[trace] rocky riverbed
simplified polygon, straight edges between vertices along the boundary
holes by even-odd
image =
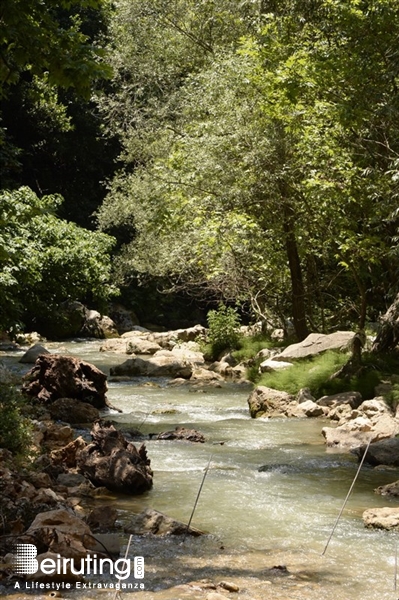
[[[148,566],[147,571],[151,578],[151,590],[138,591],[136,597],[148,598],[207,598],[216,600],[216,595],[255,599],[273,597],[320,598],[321,589],[323,597],[334,597],[333,589],[341,577],[349,576],[341,566],[334,575],[335,562],[328,562],[329,577],[327,586],[323,573],[326,563],[321,561],[316,549],[310,545],[309,551],[286,549],[279,547],[264,549],[238,548],[213,527],[208,528],[209,533],[198,540],[188,537],[182,546],[181,538],[169,535],[159,538],[159,530],[164,536],[170,526],[177,531],[187,523],[189,514],[179,522],[175,519],[165,520],[156,513],[146,513],[148,501],[157,503],[157,478],[162,481],[162,472],[155,473],[155,488],[147,500],[147,494],[134,504],[144,510],[135,510],[134,514],[142,514],[140,529],[129,528],[124,510],[120,510],[121,501],[109,485],[108,489],[92,475],[86,473],[77,465],[76,454],[96,443],[96,433],[91,441],[88,430],[79,426],[80,418],[71,418],[75,411],[82,407],[98,410],[87,402],[79,401],[74,405],[63,402],[61,398],[53,398],[51,402],[44,401],[37,416],[36,443],[45,451],[41,457],[40,473],[16,474],[6,454],[1,456],[2,480],[10,486],[8,496],[18,501],[26,491],[26,499],[9,523],[13,536],[23,536],[29,529],[36,511],[42,514],[65,510],[79,518],[90,531],[89,536],[108,535],[107,542],[113,546],[113,551],[120,550],[118,542],[132,532],[136,547],[146,551]],[[245,421],[256,431],[270,432],[271,421],[292,423],[294,415],[299,426],[306,422],[320,428],[333,426],[332,430],[358,418],[369,419],[371,424],[359,431],[358,443],[367,441],[373,426],[379,422],[378,415],[396,420],[396,416],[380,399],[364,402],[355,394],[346,398],[324,399],[311,399],[305,391],[298,397],[286,399],[278,408],[275,403],[272,412],[263,411],[263,418]],[[165,401],[154,406],[150,416],[144,415],[145,426],[138,447],[144,442],[151,448],[143,462],[151,461],[153,452],[162,444],[191,444],[183,440],[172,442],[163,441],[159,430],[154,426],[159,418],[181,426],[188,425],[178,404],[174,407]],[[156,383],[146,390],[160,397],[165,393],[167,382],[169,391],[176,389],[177,398],[182,392],[197,400],[203,396],[182,391],[187,386],[178,380],[175,388],[170,386],[172,380],[156,379],[147,375],[145,379],[115,380],[110,389],[111,403],[118,407],[119,389],[129,389],[133,386]],[[216,385],[205,378],[201,379],[201,384],[183,378],[190,390],[205,392],[204,399],[209,399],[210,390],[231,393],[232,380],[238,382],[241,378],[229,374],[230,379],[221,376]],[[218,426],[218,437],[210,436],[206,426],[199,446],[209,449],[209,444],[219,444],[221,460],[225,450],[231,452],[235,445],[228,436],[224,439],[224,420]],[[256,452],[260,477],[288,476],[281,467],[282,461],[272,461],[270,470],[260,471],[265,457],[261,441]],[[140,435],[130,426],[126,427],[125,407],[120,406],[125,411],[118,416],[112,409],[108,414],[122,429],[126,445],[136,444],[135,436]],[[164,450],[179,465],[179,453],[183,447],[175,445]],[[221,489],[219,495],[220,507],[215,495],[215,511],[224,510],[227,499]],[[289,471],[295,479],[307,470],[291,462]],[[381,481],[385,485],[394,480],[394,472],[381,471]],[[245,382],[233,384],[243,399],[251,395],[245,391]],[[56,413],[49,410],[57,403],[63,423],[53,423]],[[228,473],[226,464],[211,468],[213,473]],[[51,551],[50,543],[46,549],[46,533],[40,541],[44,554]],[[224,581],[238,587],[238,591],[231,591],[221,585]],[[347,444],[345,448],[334,444],[335,450],[348,452],[352,444]],[[76,545],[70,534],[63,534],[67,544]],[[229,469],[238,474],[236,465],[229,460]],[[115,441],[121,441],[118,431],[111,445],[115,451]],[[168,439],[175,428],[165,427]],[[11,570],[6,569],[2,571],[6,582]],[[147,522],[151,525],[145,534],[142,522]],[[73,425],[65,423],[68,412]],[[182,347],[183,351],[198,352],[192,348]],[[57,513],[57,528],[63,513]],[[356,509],[356,515],[360,518],[363,511]],[[313,462],[309,464],[310,473],[314,470]],[[190,405],[194,408],[202,402],[198,401]],[[217,372],[205,368],[203,362],[201,368],[210,372]],[[102,440],[108,446],[105,433]],[[321,413],[317,415],[313,403]],[[42,524],[40,529],[46,532],[46,527]],[[102,351],[104,357],[112,354]],[[248,499],[257,493],[254,489]],[[72,531],[80,529],[73,525]],[[377,501],[378,508],[384,508]]]

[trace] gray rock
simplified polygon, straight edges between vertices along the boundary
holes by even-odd
[[[281,353],[273,357],[274,360],[279,361],[288,361],[311,357],[319,354],[328,350],[345,350],[355,334],[353,332],[339,331],[331,334],[326,334],[312,333],[304,340],[298,343],[290,345]]]
[[[170,517],[158,511],[151,509],[147,509],[139,514],[133,516],[131,523],[125,528],[125,532],[139,535],[143,535],[147,533],[151,533],[157,535],[184,535],[187,533],[190,535],[197,536],[202,535],[203,532],[192,527],[187,530],[187,525]]]
[[[322,434],[325,438],[327,447],[339,450],[351,451],[351,452],[361,444],[367,443],[370,436],[370,431],[371,427],[366,423],[358,423],[358,428],[354,429],[346,424],[336,428],[330,427],[324,427],[322,430]]]
[[[296,402],[297,400],[298,404],[311,400],[312,402],[316,402],[315,398],[312,394],[309,388],[304,388],[300,389],[296,397]]]
[[[308,417],[312,418],[323,416],[324,412],[323,408],[311,400],[307,400],[297,405],[294,409],[291,409],[292,416],[301,417]]]
[[[377,494],[390,496],[394,497],[398,497],[399,495],[399,481],[398,481],[393,482],[393,483],[382,486],[380,486],[374,490]]]
[[[86,482],[87,482],[86,478],[82,474],[78,473],[74,473],[62,473],[58,475],[57,480],[57,484],[68,487],[74,487]]]
[[[371,444],[365,458],[365,462],[374,466],[380,465],[399,466],[399,437],[392,437],[394,438],[385,439]],[[361,459],[367,446],[363,445],[352,450],[351,452]]]
[[[24,355],[21,358],[19,362],[29,364],[34,364],[39,356],[43,354],[51,354],[42,344],[36,343],[26,351]]]
[[[155,342],[137,336],[133,337],[129,338],[126,344],[126,354],[148,354],[152,355],[161,350],[161,346]]]
[[[146,376],[151,377],[165,377],[189,379],[193,372],[193,365],[177,358],[173,356],[153,356],[147,359],[136,357],[129,359],[120,365],[111,368],[110,375]]]
[[[317,404],[331,408],[334,408],[340,405],[347,404],[354,409],[358,408],[362,403],[362,397],[360,393],[354,391],[352,392],[344,392],[328,396],[324,396],[317,400]]]

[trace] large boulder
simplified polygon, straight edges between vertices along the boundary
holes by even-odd
[[[361,394],[358,392],[355,391],[351,392],[343,392],[328,396],[324,396],[318,399],[317,402],[320,406],[328,407],[330,409],[335,408],[341,405],[348,405],[354,409],[358,408],[361,404],[363,400]]]
[[[121,432],[117,430],[111,423],[99,420],[94,423],[91,433],[93,442],[78,452],[77,457],[77,464],[79,471],[83,474],[96,486],[103,486],[110,490],[131,494],[143,493],[152,487],[152,472],[146,450],[145,445],[141,445],[139,449],[132,443],[127,441]]]
[[[64,301],[51,316],[41,317],[40,314],[37,318],[37,323],[38,331],[48,339],[64,339],[76,337],[85,323],[87,309],[82,303],[75,301]]]
[[[142,335],[138,336],[133,336],[129,338],[126,344],[126,354],[148,354],[152,355],[161,350],[161,346],[157,343],[148,339],[145,339]]]
[[[155,355],[145,359],[137,356],[127,360],[122,364],[112,368],[110,372],[112,376],[137,376],[179,378],[189,379],[193,372],[193,365],[185,360],[180,359],[170,352],[168,355]]]
[[[95,540],[89,526],[71,512],[63,508],[54,510],[38,513],[34,520],[26,532],[26,536],[29,536],[29,543],[34,543],[41,553],[47,551],[59,554],[63,557],[76,559],[85,558],[90,550],[94,545]]]
[[[381,508],[375,508],[367,509],[363,514],[363,520],[366,527],[374,528],[376,529],[395,530],[399,529],[399,508],[393,507],[385,507]]]
[[[81,329],[78,333],[80,336],[98,338],[96,339],[112,338],[119,337],[119,333],[115,324],[109,316],[101,315],[98,311],[92,310],[86,310],[84,323]]]
[[[290,345],[281,353],[273,357],[274,361],[289,361],[312,357],[328,350],[345,350],[355,334],[352,332],[338,331],[331,334],[325,334],[313,333],[308,335],[306,339],[298,343]]]
[[[373,466],[384,465],[399,467],[399,438],[395,437],[393,438],[385,439],[371,444],[368,450],[365,458],[365,462]],[[356,448],[351,451],[354,454],[360,459],[364,454],[367,445],[363,445]]]
[[[318,404],[311,400],[306,400],[303,402],[299,403],[291,408],[287,416],[294,416],[299,418],[304,417],[312,418],[324,416],[324,412],[323,407],[319,406]]]
[[[106,407],[107,376],[94,365],[70,356],[58,355],[40,355],[36,361],[35,365],[25,377],[25,382],[22,387],[22,392],[29,396],[34,397],[45,403],[50,403],[60,398],[73,398],[90,404],[99,409]]]
[[[326,441],[326,446],[331,449],[335,449],[341,451],[350,451],[360,445],[368,442],[370,431],[370,424],[364,419],[351,422],[351,425],[347,424],[337,427],[324,427],[322,430],[322,434]]]
[[[327,446],[332,447],[346,449],[351,449],[365,444],[370,440],[374,443],[396,435],[399,431],[399,420],[393,415],[391,410],[383,398],[377,398],[370,400],[364,401],[356,409],[352,409],[349,404],[339,404],[331,408],[328,416],[333,419],[338,420],[338,427],[334,428],[326,427],[321,431],[326,439]]]
[[[273,417],[286,415],[286,413],[288,406],[294,399],[294,397],[285,392],[262,386],[258,386],[253,390],[248,399],[249,410],[252,418],[263,416],[269,416]]]
[[[115,324],[120,335],[121,334],[132,330],[134,326],[138,325],[139,321],[134,311],[129,310],[122,306],[117,304],[112,306],[109,315]]]

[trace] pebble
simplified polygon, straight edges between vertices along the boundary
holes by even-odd
[[[239,592],[239,586],[233,583],[224,581],[221,581],[219,584],[220,587],[230,592]]]

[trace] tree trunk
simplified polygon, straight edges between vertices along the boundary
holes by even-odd
[[[290,213],[290,208],[286,205],[284,208],[284,222],[285,242],[290,272],[292,291],[292,301],[293,323],[296,336],[300,342],[309,335],[306,319],[305,292],[299,255],[295,234],[292,222],[292,216]]]
[[[382,353],[391,351],[399,344],[399,295],[398,293],[393,302],[381,319],[381,329],[376,338],[373,344],[371,352],[376,353]]]

